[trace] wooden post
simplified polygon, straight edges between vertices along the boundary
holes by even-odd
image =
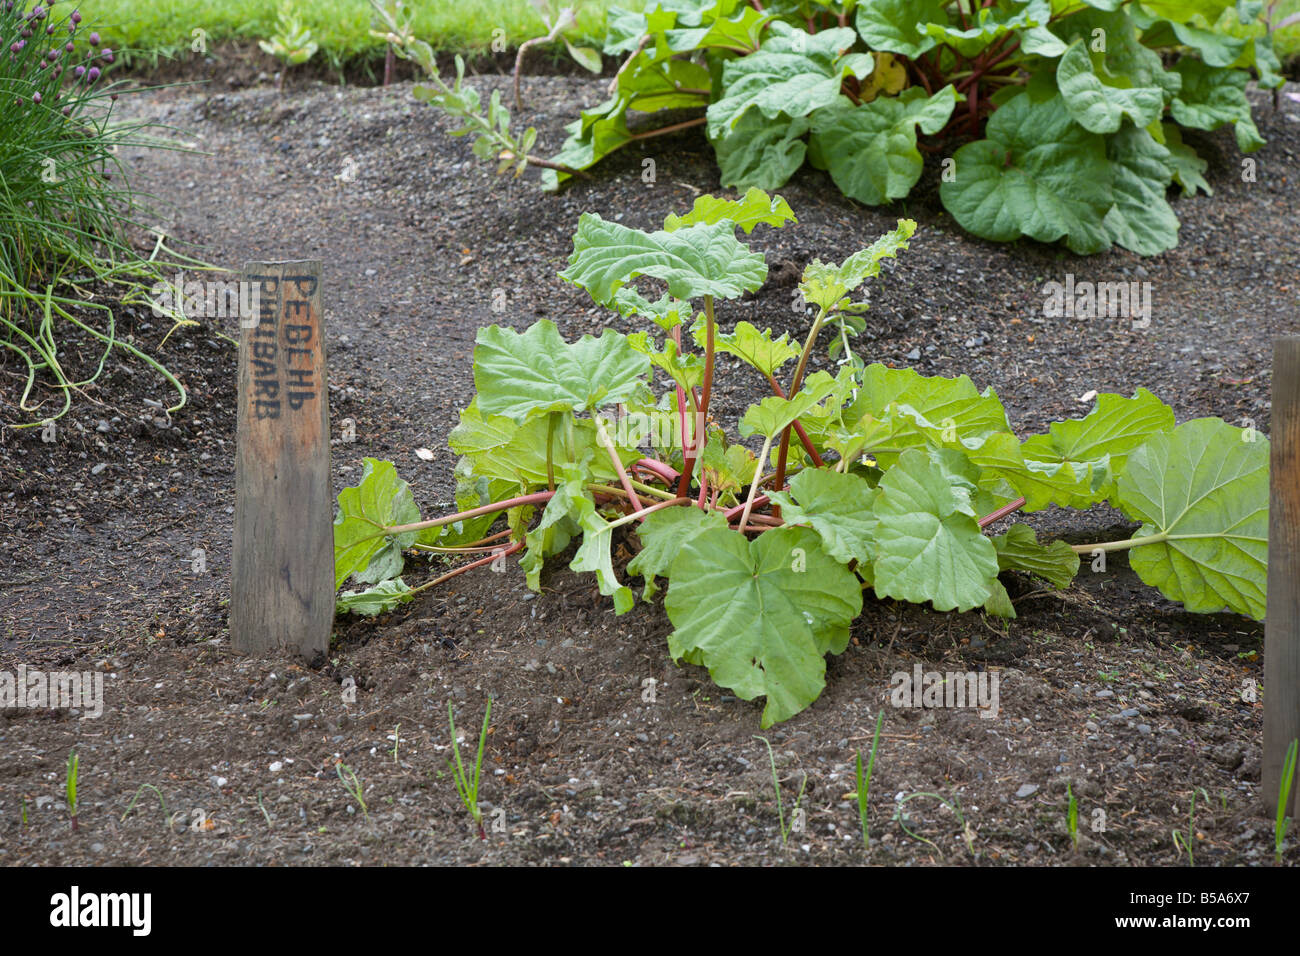
[[[1264,717],[1262,772],[1262,795],[1271,815],[1276,813],[1284,758],[1291,740],[1300,738],[1300,336],[1275,338],[1272,379],[1269,538],[1263,703]],[[1300,781],[1292,780],[1291,815],[1300,820]]]
[[[260,656],[288,651],[311,661],[328,651],[335,599],[327,376],[322,324],[320,260],[287,262],[250,262],[245,265],[240,297],[255,302],[249,316],[241,315],[238,379],[238,410],[235,514],[230,629],[234,650]]]

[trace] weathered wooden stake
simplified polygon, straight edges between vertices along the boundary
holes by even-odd
[[[243,281],[258,293],[251,315],[241,317],[238,381],[238,413],[235,514],[230,628],[233,649],[258,656],[288,651],[310,660],[328,651],[334,607],[334,580],[328,398],[321,304],[321,261],[251,262],[244,267]]]
[[[1262,795],[1271,815],[1277,812],[1283,760],[1291,740],[1300,738],[1300,337],[1291,336],[1274,340],[1271,418],[1270,499],[1264,682],[1264,718],[1262,775]],[[1293,779],[1290,815],[1300,820],[1300,781]]]

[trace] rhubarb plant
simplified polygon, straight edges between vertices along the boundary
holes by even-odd
[[[542,185],[552,190],[620,149],[687,128],[702,127],[714,150],[724,187],[777,189],[806,163],[827,173],[844,195],[871,206],[906,198],[926,171],[925,154],[931,154],[943,204],[964,229],[988,240],[1062,241],[1076,254],[1096,253],[1117,245],[1148,256],[1175,247],[1180,223],[1165,195],[1173,182],[1185,193],[1210,190],[1202,175],[1207,165],[1183,138],[1184,129],[1212,131],[1230,125],[1244,153],[1263,145],[1244,90],[1253,72],[1262,87],[1276,89],[1283,81],[1272,45],[1272,28],[1286,24],[1259,0],[1076,0],[649,0],[632,9],[610,8],[604,54],[623,60],[603,102],[585,110],[566,127],[567,138],[542,170]]]
[[[516,553],[526,585],[538,591],[546,561],[573,547],[570,569],[590,573],[618,615],[633,609],[662,595],[671,657],[707,668],[715,682],[744,699],[765,698],[762,726],[789,718],[811,704],[823,690],[827,654],[843,652],[866,595],[1010,617],[1017,613],[1000,576],[1015,572],[1068,588],[1081,562],[1125,549],[1139,577],[1191,611],[1264,615],[1269,450],[1264,436],[1209,417],[1176,424],[1172,410],[1149,391],[1099,395],[1091,413],[1023,438],[1016,434],[994,389],[842,355],[852,330],[840,320],[861,317],[860,288],[907,248],[917,226],[909,220],[839,263],[810,262],[799,285],[813,317],[802,345],[745,322],[729,323],[725,304],[763,286],[767,263],[741,236],[795,221],[784,199],[753,189],[736,199],[705,196],[649,233],[589,213],[581,216],[564,278],[612,313],[644,322],[646,330],[565,340],[548,318],[522,331],[495,325],[479,330],[474,355],[475,394],[449,438],[457,463],[457,513],[426,520],[391,463],[367,459],[360,483],[341,492],[335,530],[336,569],[340,610],[369,615],[387,611],[457,574],[488,564],[504,571]],[[1140,526],[1127,540],[1080,544],[1041,540],[1025,523],[989,532],[1012,513],[1058,506],[1084,510],[1105,500]],[[771,392],[732,423],[718,423],[710,413],[721,353],[735,357],[758,387]],[[411,588],[404,581],[417,552],[472,558]],[[842,348],[832,370],[810,371],[810,360],[825,337]],[[621,567],[616,541],[635,554]]]

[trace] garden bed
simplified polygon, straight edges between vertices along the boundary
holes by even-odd
[[[314,666],[233,656],[226,629],[233,496],[235,351],[235,320],[172,334],[160,354],[191,390],[187,407],[168,417],[166,384],[139,366],[117,369],[63,420],[57,441],[7,429],[0,440],[0,667],[105,671],[105,716],[87,722],[57,711],[9,711],[0,716],[0,861],[7,863],[750,863],[771,862],[1180,864],[1189,858],[1170,841],[1196,793],[1195,864],[1271,864],[1272,827],[1259,798],[1261,704],[1243,700],[1243,682],[1261,678],[1262,625],[1234,615],[1191,615],[1140,583],[1120,553],[1061,593],[1012,576],[1007,584],[1020,616],[1011,623],[868,598],[847,652],[828,662],[827,687],[813,708],[770,730],[787,814],[806,772],[806,828],[783,851],[757,705],[727,697],[701,669],[670,662],[662,607],[642,605],[615,619],[589,577],[554,567],[534,597],[517,569],[473,571],[377,620],[340,619],[329,659]],[[394,460],[428,516],[449,509],[454,488],[447,436],[472,394],[471,352],[478,327],[553,319],[567,339],[603,328],[610,316],[557,277],[583,210],[647,229],[719,185],[710,150],[698,129],[628,147],[556,197],[538,193],[534,182],[495,180],[405,86],[361,90],[314,86],[286,90],[163,90],[120,102],[178,128],[201,153],[132,153],[137,184],[168,204],[158,224],[217,264],[276,258],[324,259],[335,491],[357,481],[364,456]],[[1265,145],[1249,183],[1230,133],[1195,138],[1216,195],[1174,202],[1182,223],[1178,249],[1150,260],[1117,251],[1085,259],[1033,243],[994,245],[964,235],[939,206],[937,156],[903,208],[864,209],[841,197],[825,175],[805,169],[782,191],[800,222],[752,237],[774,266],[765,287],[730,314],[799,337],[807,321],[790,308],[798,275],[810,258],[840,259],[910,215],[920,228],[895,268],[873,283],[861,353],[872,360],[994,386],[1022,434],[1089,410],[1086,392],[1152,389],[1183,418],[1213,415],[1267,432],[1271,337],[1297,330],[1300,101],[1250,93]],[[998,669],[1001,712],[987,721],[971,710],[887,708],[890,675],[923,670]],[[1151,282],[1152,321],[1045,319],[1041,287],[1070,273],[1081,280]],[[505,826],[478,841],[447,773],[447,700],[455,702],[468,748],[488,694],[494,699],[482,800]],[[528,77],[523,122],[537,126],[541,143],[558,143],[576,102],[597,103],[608,80]],[[868,749],[880,707],[887,710],[872,788],[872,849],[864,856],[852,800],[854,753]],[[1048,510],[1028,522],[1081,543],[1132,530],[1120,514],[1099,508],[1083,516]],[[954,795],[974,833],[973,856],[951,811],[927,797],[906,804],[916,841],[891,821],[896,794]],[[80,754],[81,827],[71,833],[62,803],[63,764],[74,745]],[[729,424],[760,392],[738,385],[715,392],[714,417]],[[157,346],[169,324],[145,314],[120,318],[137,343]],[[1082,839],[1074,852],[1065,828],[1067,782],[1079,801]],[[340,756],[366,787],[364,814],[334,771]],[[13,424],[14,366],[0,360],[6,421]],[[339,442],[346,418],[355,422],[355,442]],[[643,182],[643,158],[655,159],[654,183]],[[495,289],[505,290],[506,312],[492,311]],[[344,703],[345,679],[356,681],[356,703]],[[213,825],[190,828],[198,809]]]

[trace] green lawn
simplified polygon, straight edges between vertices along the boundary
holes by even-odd
[[[194,29],[205,29],[209,45],[235,39],[250,41],[268,38],[273,32],[281,0],[80,0],[79,9],[112,48],[169,55],[190,49]],[[485,49],[491,44],[494,30],[503,29],[509,47],[546,31],[529,0],[407,0],[408,9],[413,10],[416,33],[437,49],[461,51]],[[310,29],[327,63],[336,64],[383,50],[383,43],[369,36],[372,10],[366,0],[297,0],[298,17]],[[616,0],[569,0],[579,8],[578,32],[600,36],[606,9]]]
[[[271,36],[281,0],[83,0],[78,4],[88,20],[113,48],[168,55],[189,49],[194,29],[205,29],[210,44],[233,39],[257,40]],[[528,0],[408,0],[408,8],[415,11],[416,33],[439,50],[467,51],[485,49],[491,44],[494,30],[503,29],[509,47],[544,32],[541,22]],[[371,10],[366,0],[297,0],[301,19],[311,30],[327,62],[334,65],[381,50],[383,45],[369,36]],[[639,0],[569,0],[579,7],[579,32],[599,37],[606,9],[612,5],[634,6]],[[1300,24],[1279,33],[1275,43],[1282,59],[1300,54]],[[1300,10],[1300,0],[1281,0],[1278,18]]]

